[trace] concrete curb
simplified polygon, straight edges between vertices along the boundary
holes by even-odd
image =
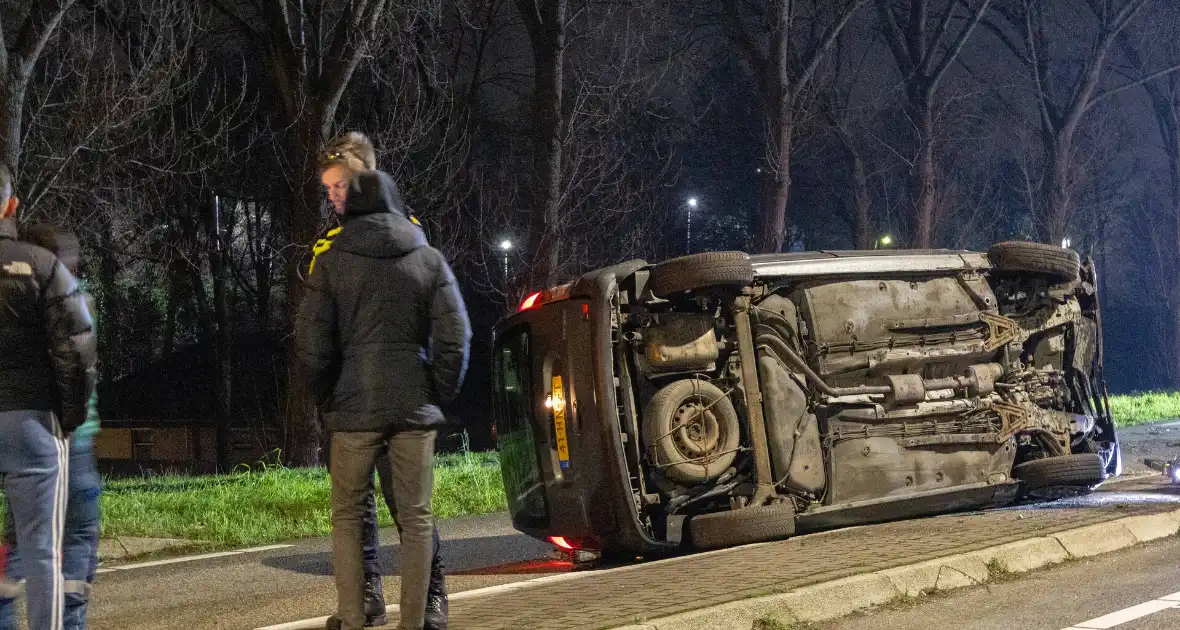
[[[808,586],[783,593],[748,599],[629,625],[616,630],[759,630],[763,618],[772,618],[784,623],[811,623],[836,619],[860,610],[908,597],[987,583],[1003,577],[1057,564],[1069,559],[1100,555],[1180,533],[1180,510],[1158,514],[1134,516],[914,564]]]

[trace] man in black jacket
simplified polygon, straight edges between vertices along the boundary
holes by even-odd
[[[341,232],[335,235],[330,249],[320,254],[308,279],[297,319],[297,348],[331,435],[333,549],[339,613],[330,618],[327,627],[354,630],[364,627],[364,576],[361,549],[361,523],[378,453],[385,450],[393,466],[393,487],[401,534],[401,629],[422,630],[432,552],[433,518],[430,511],[436,427],[444,421],[440,407],[456,398],[466,371],[471,331],[454,275],[442,254],[428,246],[423,232],[406,217],[400,194],[390,175],[377,171],[365,171],[351,176]]]
[[[313,247],[314,255],[308,272],[313,272],[316,257],[331,248],[332,238],[341,231],[340,222],[345,209],[348,187],[354,174],[364,171],[377,169],[375,149],[367,136],[358,132],[345,132],[330,142],[320,162],[321,182],[324,186],[334,210],[335,225]],[[381,549],[375,498],[371,483],[365,499],[366,512],[362,524],[362,548],[366,583],[365,602],[366,626],[386,625],[386,604],[384,599],[379,554]],[[449,609],[439,533],[436,525],[433,532],[433,553],[426,611],[426,627],[432,630],[446,630]],[[400,530],[392,486],[392,469],[387,456],[381,452],[377,461],[381,491],[390,513]],[[403,211],[413,224],[421,225],[403,203]],[[324,451],[329,450],[325,442]]]
[[[96,353],[90,315],[77,281],[53,254],[32,244],[17,241],[17,229],[13,217],[19,202],[12,193],[12,179],[9,170],[0,164],[0,302],[6,306],[0,310],[0,477],[13,513],[27,587],[28,624],[31,629],[61,630],[63,625],[64,591],[61,550],[66,507],[68,463],[68,436],[87,419],[88,402],[96,385]]]

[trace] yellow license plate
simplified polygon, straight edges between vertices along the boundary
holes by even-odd
[[[569,449],[565,419],[566,401],[564,393],[562,376],[552,376],[552,395],[556,445],[560,467],[566,470],[569,466]]]

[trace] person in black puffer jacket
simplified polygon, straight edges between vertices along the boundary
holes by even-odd
[[[471,332],[464,305],[453,274],[443,255],[428,245],[422,230],[407,218],[393,177],[378,171],[365,171],[351,175],[341,232],[335,235],[330,249],[320,254],[307,280],[296,323],[298,355],[331,436],[330,474],[332,479],[333,551],[339,613],[330,618],[327,627],[354,630],[364,627],[364,576],[361,551],[361,523],[378,453],[385,449],[393,466],[393,485],[401,533],[401,629],[423,629],[432,551],[433,518],[430,511],[436,429],[444,420],[440,407],[455,399],[466,371]]]
[[[348,188],[354,173],[377,169],[375,148],[367,136],[352,130],[341,134],[330,143],[322,155],[319,164],[321,180],[333,208],[331,226],[313,248],[313,256],[308,273],[313,273],[316,257],[331,248],[332,239],[341,229],[340,222],[345,209]],[[366,626],[379,626],[387,624],[386,605],[383,593],[380,554],[381,547],[375,493],[371,490],[365,497],[366,514],[362,522],[362,549],[365,572],[365,604]],[[426,609],[425,626],[426,630],[447,630],[449,608],[439,532],[436,525],[433,534],[433,555]],[[392,468],[386,453],[381,452],[377,461],[381,493],[395,523],[400,529],[392,484]],[[322,452],[329,453],[330,433],[324,430],[322,440]],[[404,213],[411,222],[421,227],[411,210],[403,204]]]
[[[6,306],[0,310],[0,479],[13,507],[16,535],[27,585],[27,615],[30,628],[62,629],[65,591],[60,557],[66,508],[69,435],[85,422],[96,381],[96,347],[89,310],[75,278],[53,254],[43,248],[17,240],[18,232],[13,216],[18,203],[12,192],[12,179],[8,169],[0,165],[0,303]]]

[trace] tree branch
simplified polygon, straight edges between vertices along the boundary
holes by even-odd
[[[989,5],[991,0],[984,0],[976,11],[968,25],[964,29],[950,51],[944,58],[935,72],[931,77],[930,84],[931,88],[937,85],[950,66],[960,54],[966,42],[986,11]]]
[[[921,61],[921,72],[925,75],[929,76],[933,70],[934,60],[939,43],[947,32],[957,4],[957,0],[949,0],[946,9],[926,49],[926,53]]]
[[[1180,71],[1180,63],[1169,68],[1159,71],[1135,81],[1116,88],[1109,89],[1100,93],[1090,100],[1087,108],[1091,107],[1101,101],[1111,97],[1129,89],[1143,85],[1161,77]]]
[[[839,19],[837,23],[832,25],[824,36],[819,46],[814,50],[812,58],[806,62],[807,64],[796,82],[795,92],[803,90],[813,77],[822,58],[835,42],[837,38],[856,12],[867,0],[855,0],[852,5],[846,8],[844,13]]]
[[[740,13],[734,8],[729,10],[724,10],[725,21],[731,40],[736,40],[741,46],[748,62],[762,89],[764,99],[772,98],[771,87],[768,83],[770,61],[769,56],[762,53],[753,37],[743,24]],[[526,0],[517,0],[521,2]]]
[[[908,78],[917,70],[910,55],[910,51],[889,5],[889,0],[875,0],[875,5],[885,32],[886,40],[901,71]]]
[[[25,82],[32,73],[33,68],[66,12],[76,0],[46,0],[37,4],[36,8],[29,16],[16,41],[15,48],[17,56],[9,66],[13,76],[19,83]]]

